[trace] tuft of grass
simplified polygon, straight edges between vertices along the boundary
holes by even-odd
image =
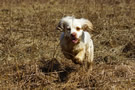
[[[44,0],[11,0],[1,0],[0,3],[0,66],[0,89],[46,89],[50,90],[54,89],[59,90],[63,89],[67,90],[74,89],[99,89],[103,90],[110,89],[135,89],[135,38],[135,14],[135,0],[120,0],[122,1],[114,0],[84,0],[80,1],[76,0]],[[92,71],[87,71],[81,66],[75,64],[70,60],[66,59],[61,52],[59,45],[59,37],[61,32],[57,31],[56,27],[59,21],[62,17],[69,15],[73,15],[78,18],[82,18],[81,17],[89,19],[94,25],[94,32],[91,32],[92,38],[94,42],[95,51],[94,62]]]

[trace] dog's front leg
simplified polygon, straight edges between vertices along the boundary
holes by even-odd
[[[82,50],[78,52],[74,59],[74,62],[78,64],[83,64],[83,60],[85,56],[85,49],[82,49]]]

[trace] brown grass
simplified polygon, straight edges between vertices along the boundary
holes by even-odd
[[[40,1],[34,0],[1,0],[0,3],[0,89],[18,89],[16,90],[26,89],[55,90],[53,89],[68,90],[74,90],[78,89],[87,90],[91,89],[108,90],[122,90],[135,89],[135,6],[135,0],[81,0],[83,1],[75,0],[38,0]],[[66,59],[63,55],[60,50],[59,41],[60,32],[55,29],[59,21],[62,17],[67,15],[73,15],[78,18],[83,17],[89,19],[93,23],[95,31],[92,34],[95,47],[95,55],[94,60],[93,71],[86,71],[84,68],[74,64],[71,60]]]

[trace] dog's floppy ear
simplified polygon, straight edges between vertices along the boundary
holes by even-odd
[[[66,24],[67,23],[62,20],[58,23],[58,27],[57,25],[56,30],[63,31],[65,28]]]
[[[62,31],[63,29],[62,21],[60,21],[57,26],[56,29],[57,30]]]
[[[93,31],[93,26],[91,22],[89,20],[81,18],[83,19],[81,19],[83,24],[82,27],[82,29],[87,31],[88,30]]]

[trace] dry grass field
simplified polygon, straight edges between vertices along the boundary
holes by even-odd
[[[0,90],[34,90],[32,89],[39,90],[135,90],[135,0],[1,0],[0,3]],[[84,68],[71,62],[72,61],[65,58],[61,52],[59,44],[59,37],[61,32],[55,29],[57,25],[62,16],[72,15],[78,18],[82,17],[91,20],[94,26],[94,30],[91,34],[94,42],[95,50],[93,69],[91,72],[86,71]]]

